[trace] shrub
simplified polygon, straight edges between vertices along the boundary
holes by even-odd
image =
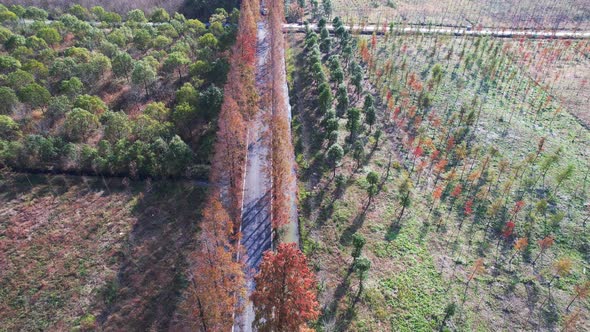
[[[17,123],[11,118],[5,115],[0,115],[0,139],[9,141],[18,139],[21,135],[20,129]]]

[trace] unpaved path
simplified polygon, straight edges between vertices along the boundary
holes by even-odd
[[[469,30],[465,28],[449,27],[440,26],[436,27],[418,26],[413,26],[409,27],[398,27],[394,28],[394,33],[405,34],[431,34],[454,35],[460,36],[464,35],[469,36],[489,36],[503,38],[521,38],[552,39],[556,38],[561,39],[590,39],[590,31],[558,30],[535,30],[523,29],[519,30],[515,29],[499,29],[485,28],[477,30]],[[352,30],[361,34],[384,34],[383,26],[374,25],[354,26]],[[284,24],[282,29],[286,32],[305,32],[305,26],[301,24]],[[334,26],[328,23],[326,26],[329,32],[334,32]],[[317,24],[309,24],[310,29],[317,30]],[[350,26],[345,26],[346,30],[350,30]]]

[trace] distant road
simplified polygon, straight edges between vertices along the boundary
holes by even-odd
[[[545,39],[590,39],[590,31],[559,30],[555,31],[547,30],[513,29],[498,29],[484,28],[479,30],[453,27],[425,27],[413,27],[394,28],[395,33],[408,34],[436,34],[462,36],[489,36],[503,38],[518,38],[522,37],[526,38]],[[384,34],[383,26],[373,24],[362,27],[357,25],[353,27],[353,31],[362,34]],[[283,24],[283,31],[288,32],[305,32],[305,26],[302,24]],[[334,27],[330,23],[325,26],[330,32],[334,32]],[[311,29],[317,30],[317,24],[308,24]],[[350,26],[345,26],[346,30],[350,30]]]

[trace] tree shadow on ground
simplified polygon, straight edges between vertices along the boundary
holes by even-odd
[[[365,204],[361,211],[357,215],[354,219],[352,223],[342,233],[340,240],[340,245],[350,245],[352,242],[352,238],[355,233],[361,228],[364,223],[366,216],[366,212],[368,208],[368,204]]]
[[[143,196],[138,202],[133,212],[137,221],[127,239],[123,249],[114,254],[121,263],[115,279],[110,286],[110,297],[105,308],[97,319],[100,327],[109,330],[169,330],[172,318],[181,299],[182,289],[186,287],[185,273],[187,266],[185,254],[193,249],[199,211],[204,195],[204,188],[196,188],[187,183],[171,183],[164,182],[155,184],[151,190],[142,190]]]
[[[334,292],[334,297],[322,310],[320,316],[319,321],[329,321],[337,317],[339,303],[346,294],[348,294],[350,287],[350,278],[353,271],[353,266],[351,265],[347,270],[345,275],[341,283],[337,287]],[[337,320],[339,320],[339,316]]]

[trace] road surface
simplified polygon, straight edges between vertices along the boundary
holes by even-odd
[[[254,288],[253,275],[256,271],[262,258],[263,252],[271,248],[271,224],[270,209],[271,181],[269,157],[270,159],[270,146],[267,121],[270,117],[270,109],[265,102],[265,91],[269,91],[266,85],[268,78],[269,36],[267,23],[265,18],[258,22],[257,41],[257,49],[256,80],[261,102],[260,109],[248,125],[248,148],[244,187],[244,203],[242,215],[242,244],[246,252],[246,268],[252,272],[247,277],[248,281],[248,298]],[[240,316],[238,322],[242,326],[237,328],[238,331],[251,331],[251,325],[254,319],[253,307],[249,301],[245,313]]]
[[[549,39],[559,38],[560,39],[590,39],[590,31],[584,31],[562,30],[555,31],[545,30],[521,30],[499,29],[484,28],[479,30],[470,30],[453,27],[426,27],[428,26],[418,27],[414,26],[412,27],[398,27],[394,28],[397,33],[406,34],[432,34],[478,36],[489,36],[503,38],[517,38],[522,37],[526,38]],[[353,31],[363,34],[371,34],[375,33],[380,34],[384,33],[382,25],[367,25],[363,27],[359,26],[353,26]],[[305,26],[301,24],[283,24],[283,31],[288,32],[305,32]],[[326,27],[331,33],[335,30],[332,24],[327,24]],[[311,24],[308,26],[312,29],[317,30],[317,24]],[[346,30],[350,30],[350,26],[345,26]]]

